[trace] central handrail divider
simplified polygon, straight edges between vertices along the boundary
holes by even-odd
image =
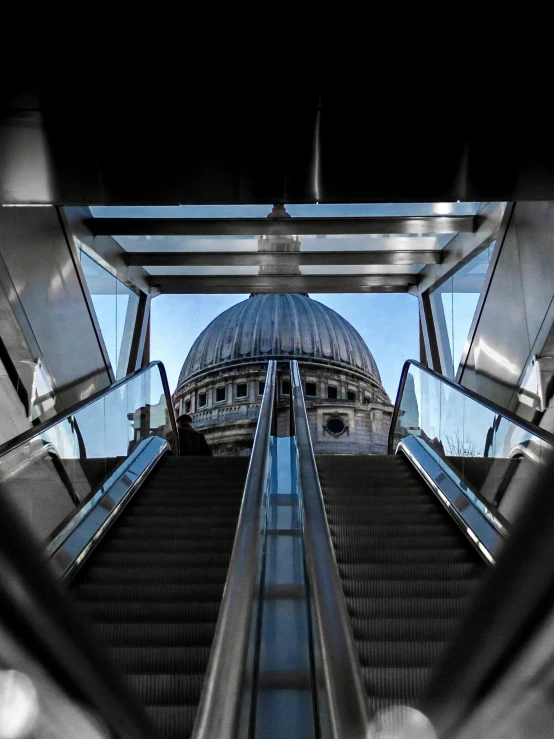
[[[316,643],[316,683],[318,691],[323,690],[325,705],[319,707],[321,721],[322,737],[330,739],[365,739],[368,735],[370,716],[356,649],[329,530],[309,428],[298,361],[291,361],[291,389],[298,458],[298,466],[304,513],[304,539],[312,618],[312,626]]]
[[[271,468],[270,451],[273,420],[275,412],[276,361],[269,361],[262,401],[228,573],[201,699],[192,736],[196,739],[236,739],[240,723],[246,737],[250,735],[249,721],[240,722],[245,710],[250,714],[251,697],[247,693],[247,675],[255,668],[247,663],[253,627],[255,604],[259,597],[259,557],[262,538],[264,499]],[[253,690],[253,679],[249,687]]]
[[[497,415],[501,416],[531,434],[554,447],[554,435],[522,418],[482,396],[468,389],[414,360],[407,360],[403,366],[388,438],[388,453],[392,455],[395,451],[394,446],[394,436],[397,424],[401,401],[407,376],[411,366],[413,366],[464,396],[473,400],[485,407]]]
[[[165,368],[161,361],[157,360],[128,375],[86,399],[57,414],[54,418],[48,419],[6,442],[0,446],[0,458],[32,439],[41,435],[61,422],[132,381],[141,375],[151,371],[154,367],[158,367],[167,404],[168,409],[172,409],[173,405]],[[174,413],[169,413],[172,428],[174,452],[178,454],[178,448],[179,440],[175,417]]]

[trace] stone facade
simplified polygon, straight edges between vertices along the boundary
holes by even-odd
[[[389,426],[393,408],[387,395],[379,384],[363,377],[358,373],[332,367],[300,362],[308,416],[315,453],[352,453],[361,454],[386,452]],[[215,455],[250,454],[264,386],[266,363],[246,363],[241,365],[206,373],[179,388],[174,397],[176,414],[188,412],[192,415],[195,428],[203,431]],[[280,436],[289,435],[290,374],[285,368],[278,372],[279,393],[277,431]]]

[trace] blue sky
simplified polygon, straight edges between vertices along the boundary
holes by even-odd
[[[385,389],[394,403],[403,362],[408,358],[419,359],[418,299],[408,294],[312,294],[312,298],[321,302],[338,312],[358,330],[371,350],[379,368]],[[151,358],[163,361],[166,367],[171,391],[175,389],[182,365],[195,339],[208,324],[212,320],[223,311],[248,297],[247,295],[161,295],[152,300],[151,337]]]

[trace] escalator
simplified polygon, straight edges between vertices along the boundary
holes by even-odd
[[[315,679],[324,686],[323,713],[326,717],[325,734],[333,738],[367,736],[368,726],[386,736],[436,736],[431,728],[425,729],[426,715],[408,713],[414,708],[445,719],[433,696],[461,670],[459,652],[454,666],[450,660],[451,651],[464,636],[465,620],[477,597],[483,597],[482,585],[506,544],[517,512],[532,502],[533,474],[538,474],[552,453],[553,437],[413,361],[405,364],[391,426],[388,455],[314,454],[300,367],[291,363],[292,402],[304,511],[304,535],[314,629]],[[528,453],[524,460],[513,459],[514,449]]]
[[[177,457],[167,456],[161,460],[90,559],[71,584],[71,592],[92,624],[99,643],[106,646],[111,660],[126,677],[129,686],[144,705],[161,737],[185,738],[191,733],[206,671],[231,555],[248,467],[248,458]]]
[[[177,436],[164,369],[157,362],[0,448],[1,517],[40,539],[50,572],[43,572],[21,534],[0,541],[0,563],[11,557],[12,567],[21,569],[17,589],[10,591],[11,576],[0,580],[5,613],[17,613],[8,624],[17,642],[17,622],[26,622],[41,662],[34,675],[26,657],[20,661],[45,696],[62,687],[70,710],[99,716],[116,739],[187,738],[256,739],[271,736],[335,739],[367,737],[372,722],[390,707],[417,707],[433,717],[428,697],[460,671],[465,655],[449,662],[452,646],[464,641],[463,617],[481,590],[479,586],[506,545],[515,516],[533,489],[531,472],[542,467],[554,439],[412,361],[405,366],[394,413],[387,456],[314,455],[299,365],[291,362],[291,436],[277,438],[276,393],[277,363],[270,361],[251,458],[178,457],[168,453]],[[484,440],[481,456],[465,457],[463,446],[448,447],[454,436],[475,451]],[[63,713],[56,709],[49,720],[56,722]],[[36,609],[25,607],[35,597]]]
[[[104,718],[116,737],[185,739],[192,734],[205,681],[211,685],[222,677],[221,666],[227,658],[234,664],[224,674],[224,687],[228,695],[233,668],[240,674],[249,660],[245,652],[257,596],[256,576],[248,578],[249,565],[256,575],[262,502],[266,486],[275,383],[274,362],[270,364],[252,457],[182,457],[170,453],[178,438],[165,371],[161,363],[154,363],[13,441],[1,455],[2,501],[42,543],[51,571],[62,581],[66,595],[58,592],[55,610],[74,614],[75,630],[87,630],[82,645],[95,653],[88,658],[106,660],[102,680],[110,681],[113,674],[120,692],[119,706]],[[226,608],[237,617],[230,631],[229,616],[217,632],[220,612]],[[210,674],[210,658],[219,648],[223,654]],[[132,716],[120,716],[121,705],[130,702]],[[204,712],[219,721],[208,697]],[[232,722],[236,718],[221,705],[225,717]],[[227,606],[221,605],[227,587]],[[204,736],[214,735],[209,726]],[[238,658],[232,655],[238,644]],[[243,690],[236,679],[236,691]]]
[[[429,678],[432,670],[486,570],[486,566],[404,455],[367,456],[321,455],[316,459],[335,554],[371,713],[392,705],[416,705]]]

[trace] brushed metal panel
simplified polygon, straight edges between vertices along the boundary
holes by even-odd
[[[163,293],[183,294],[188,293],[272,293],[359,292],[407,292],[410,287],[417,283],[417,275],[368,275],[300,276],[296,275],[276,276],[259,275],[255,276],[173,276],[163,275],[151,277],[151,286],[157,288]]]
[[[461,380],[462,385],[469,388],[504,407],[508,407],[530,352],[531,343],[529,337],[519,251],[515,228],[512,222],[508,228],[477,328]]]
[[[292,253],[280,252],[135,252],[128,252],[127,261],[128,266],[164,267],[175,266],[279,266],[283,264],[312,266],[317,265],[411,265],[440,264],[442,259],[441,251],[422,250],[398,251],[393,248],[387,251],[317,251]]]
[[[0,120],[0,203],[47,203],[52,202],[56,195],[52,176],[53,172],[53,165],[42,117],[39,111],[20,110]]]
[[[109,378],[75,265],[55,207],[41,208],[0,208],[0,249],[13,283],[17,295],[22,305],[61,403],[66,407],[82,400],[109,384]]]
[[[540,329],[550,304],[554,296],[554,202],[523,202],[515,204],[512,222],[519,254],[524,300],[529,336],[532,344]]]
[[[160,74],[150,88],[139,74],[135,82],[127,74],[124,96],[118,74],[97,74],[102,80],[91,95],[87,86],[73,85],[69,98],[55,74],[44,80],[38,104],[41,110],[29,111],[0,89],[0,190],[10,202],[28,202],[31,195],[41,202],[123,204],[231,203],[394,202],[542,199],[554,197],[554,153],[550,123],[549,96],[526,75],[526,91],[532,88],[533,115],[517,116],[513,107],[493,136],[484,136],[475,118],[478,102],[459,106],[446,127],[436,113],[452,104],[452,92],[446,85],[442,97],[434,90],[433,104],[424,106],[406,120],[406,96],[398,94],[398,85],[388,83],[372,96],[379,100],[378,110],[366,101],[366,69],[359,79],[350,67],[347,81],[344,74],[322,86],[319,74],[291,74],[278,91],[279,105],[271,105],[275,93],[264,85],[237,85],[195,69],[194,82],[187,81],[186,104],[176,104],[176,85]],[[244,71],[226,60],[230,79],[240,79]],[[260,78],[273,79],[273,72],[267,69]],[[29,145],[28,128],[32,125],[35,129]],[[504,91],[497,99],[510,98]],[[76,109],[87,114],[71,115]]]

